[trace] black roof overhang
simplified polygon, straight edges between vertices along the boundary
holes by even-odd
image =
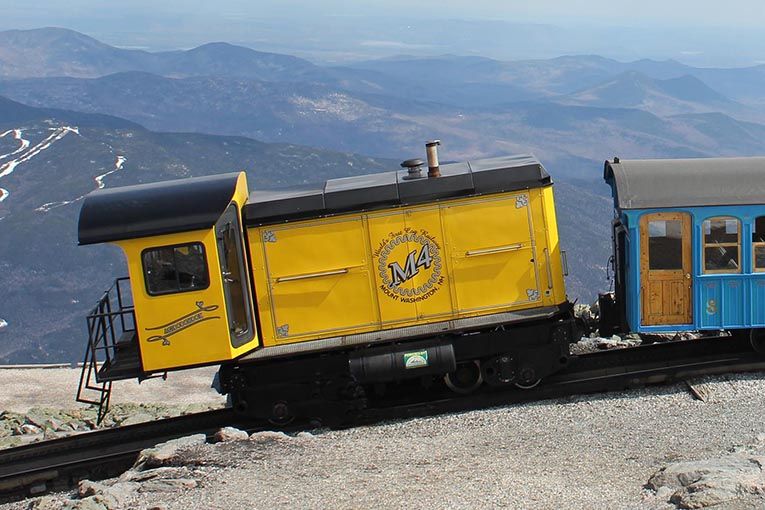
[[[97,190],[87,195],[80,212],[78,231],[79,244],[84,245],[211,228],[230,204],[236,189],[239,173],[223,174]]]

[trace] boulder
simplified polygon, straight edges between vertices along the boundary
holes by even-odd
[[[203,434],[196,434],[176,439],[159,444],[152,448],[142,450],[139,455],[137,460],[133,467],[134,470],[140,470],[168,465],[177,459],[178,453],[182,450],[194,446],[205,444],[207,437]]]
[[[42,428],[34,424],[27,423],[20,426],[19,429],[21,434],[39,434],[43,432]]]
[[[249,438],[252,441],[259,443],[286,442],[292,440],[292,438],[286,434],[282,432],[268,431],[254,432]]]
[[[765,463],[765,457],[754,453],[738,452],[721,458],[674,463],[662,468],[649,479],[647,487],[656,492],[657,497],[667,502],[666,496],[672,492],[667,500],[680,508],[694,509],[709,507],[748,496],[765,494],[765,474],[762,468]]]
[[[139,487],[139,484],[131,482],[118,482],[111,485],[108,485],[88,480],[82,480],[78,485],[77,494],[82,499],[86,499],[92,496],[101,496],[100,501],[109,503],[114,506],[121,507],[125,506]]]
[[[34,500],[27,506],[28,510],[60,510],[64,504],[62,500],[56,497],[50,496],[44,496]]]
[[[213,443],[236,441],[246,440],[249,438],[249,434],[245,431],[232,427],[225,427],[218,430],[215,434],[213,438]]]

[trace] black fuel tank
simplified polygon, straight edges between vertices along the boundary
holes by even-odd
[[[429,343],[403,344],[370,349],[358,354],[351,354],[349,361],[350,372],[361,383],[373,383],[394,381],[434,374],[445,374],[456,370],[456,362],[452,343]]]

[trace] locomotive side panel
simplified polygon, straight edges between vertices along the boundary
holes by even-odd
[[[248,232],[253,265],[252,269],[264,346],[268,346],[364,333],[559,304],[566,300],[551,187],[543,188],[445,201],[435,204],[401,207],[373,213],[359,213],[250,228]]]

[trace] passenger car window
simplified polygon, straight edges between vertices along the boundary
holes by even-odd
[[[143,268],[147,291],[151,295],[158,295],[203,289],[209,287],[209,278],[204,246],[200,243],[191,243],[187,244],[165,247],[151,248],[143,251],[142,256]]]
[[[752,236],[753,254],[753,266],[755,272],[761,272],[765,271],[765,216],[761,216],[756,218]]]
[[[653,220],[648,222],[649,270],[673,270],[682,269],[682,220]]]
[[[741,229],[739,220],[732,217],[717,217],[708,219],[703,222],[704,255],[704,273],[741,273],[740,260],[740,238]]]

